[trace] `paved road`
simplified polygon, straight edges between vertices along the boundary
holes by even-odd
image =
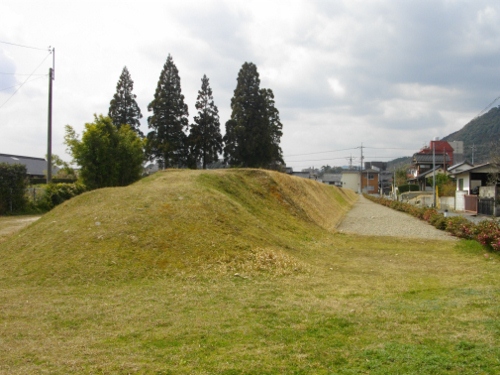
[[[389,236],[415,238],[434,239],[456,241],[457,239],[446,232],[438,230],[431,225],[409,215],[372,202],[360,195],[359,199],[338,226],[336,230],[347,233],[354,233],[364,235]]]

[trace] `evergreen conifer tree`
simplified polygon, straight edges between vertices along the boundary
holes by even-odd
[[[231,103],[232,112],[230,120],[226,122],[226,128],[224,154],[225,159],[230,165],[248,167],[261,167],[268,168],[277,164],[283,163],[281,149],[279,145],[282,134],[282,125],[279,118],[279,111],[275,108],[274,95],[270,89],[260,89],[260,81],[256,66],[252,63],[244,63],[238,74],[237,85]]]
[[[133,87],[133,82],[130,74],[126,66],[123,69],[116,87],[116,92],[111,100],[108,115],[112,120],[113,124],[119,129],[122,125],[127,124],[139,135],[143,137],[144,135],[140,129],[140,119],[143,117],[136,101],[136,95],[132,93]]]
[[[155,94],[154,99],[148,106],[148,110],[153,112],[152,116],[148,117],[148,126],[152,129],[147,136],[147,150],[148,156],[152,159],[156,159],[160,168],[177,167],[181,167],[186,163],[187,151],[187,137],[184,131],[188,126],[188,108],[184,101],[184,97],[181,92],[180,78],[177,69],[170,54],[167,59],[160,76]]]
[[[219,153],[222,153],[222,136],[220,132],[220,125],[218,109],[214,102],[211,88],[209,84],[209,79],[204,75],[202,79],[202,86],[198,93],[197,101],[195,106],[198,111],[198,115],[194,117],[195,124],[191,125],[189,139],[190,151],[190,155],[193,161],[194,167],[201,159],[202,168],[206,170],[207,164],[217,161]]]

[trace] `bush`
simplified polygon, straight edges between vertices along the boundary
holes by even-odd
[[[446,227],[446,219],[443,215],[439,213],[434,213],[436,214],[432,214],[429,219],[429,223],[439,230],[444,230]]]
[[[459,238],[469,239],[473,239],[475,235],[475,224],[471,222],[467,219],[461,216],[455,216],[447,219],[446,227],[445,230],[455,236]]]
[[[413,191],[419,191],[420,189],[418,185],[410,184],[406,184],[408,185],[404,185],[398,186],[398,191],[399,193],[403,193]]]
[[[27,203],[27,199],[25,195],[25,191],[27,186],[27,171],[25,165],[15,164],[0,163],[0,214],[4,214],[8,212],[16,212],[23,211],[25,208]]]
[[[484,220],[476,225],[477,239],[482,245],[491,247],[493,250],[498,251],[500,250],[500,227],[498,222],[492,221],[488,221]]]
[[[43,210],[49,210],[65,201],[70,199],[86,191],[86,187],[82,184],[77,182],[78,183],[64,183],[50,184],[45,187],[45,193],[43,197],[40,202],[36,205]]]

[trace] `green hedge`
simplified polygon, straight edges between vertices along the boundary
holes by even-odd
[[[27,170],[25,165],[17,164],[0,163],[0,214],[19,212],[25,210],[27,203],[27,199],[25,193],[28,184],[27,175]]]
[[[404,185],[398,186],[398,189],[399,193],[404,193],[412,191],[419,191],[420,189],[418,185],[410,184],[406,184],[408,185]]]
[[[86,187],[81,183],[53,183],[45,186],[45,191],[44,195],[41,200],[37,204],[38,208],[44,210],[49,210],[65,201],[70,199],[86,191]]]

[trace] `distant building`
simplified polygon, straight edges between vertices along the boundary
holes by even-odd
[[[430,143],[429,147],[425,147],[413,155],[411,170],[412,180],[417,180],[435,167],[442,167],[445,171],[454,164],[454,151],[451,145],[446,141],[433,140]]]
[[[377,194],[379,190],[379,171],[375,169],[366,169],[361,172],[361,189],[363,193],[372,194]]]
[[[27,176],[34,178],[42,178],[46,177],[47,166],[47,162],[44,158],[40,158],[24,156],[4,154],[0,154],[0,163],[14,164],[18,164],[25,165],[27,169]],[[53,170],[53,174],[57,174],[57,170],[55,167]]]
[[[342,187],[343,186],[342,179],[342,174],[338,173],[332,174],[334,173],[325,173],[322,178],[322,182],[329,185],[333,185],[338,187]]]
[[[347,188],[352,190],[356,192],[359,192],[360,182],[360,176],[359,171],[358,171],[347,170],[342,172],[342,175],[341,180],[343,188]]]

